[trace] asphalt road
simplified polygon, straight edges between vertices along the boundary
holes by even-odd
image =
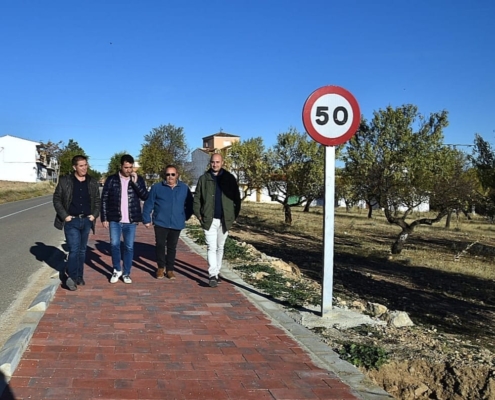
[[[20,319],[38,293],[45,287],[51,276],[56,273],[64,257],[61,247],[64,242],[63,232],[56,229],[53,225],[55,214],[52,202],[52,195],[0,205],[0,347],[17,328],[16,321]]]

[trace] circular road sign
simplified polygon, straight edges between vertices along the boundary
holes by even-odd
[[[341,144],[345,142],[351,138],[359,128],[360,120],[360,111],[358,103],[352,94],[345,89],[337,86],[325,86],[316,90],[309,96],[304,105],[303,110],[303,123],[306,130],[313,139],[319,143],[328,146],[333,146]]]

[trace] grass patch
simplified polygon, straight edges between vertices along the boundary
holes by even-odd
[[[230,237],[228,237],[225,243],[224,252],[224,256],[227,260],[232,261],[238,260],[240,259],[249,261],[250,257],[245,247],[243,247],[236,241]]]
[[[285,276],[268,265],[262,264],[248,264],[244,265],[235,266],[234,269],[240,272],[244,280],[265,293],[275,298],[287,303],[290,307],[300,307],[309,304],[317,306],[321,304],[321,293],[305,281],[292,279]]]
[[[32,198],[47,195],[53,194],[55,187],[55,183],[46,181],[33,183],[20,182],[0,181],[0,204]]]
[[[196,243],[199,245],[206,245],[205,235],[204,234],[204,230],[199,225],[187,224],[186,225],[187,233],[190,238]]]
[[[337,351],[342,359],[349,362],[358,367],[363,367],[368,370],[373,369],[377,369],[388,361],[388,357],[386,351],[379,347],[370,345],[347,342],[342,344],[342,345]]]

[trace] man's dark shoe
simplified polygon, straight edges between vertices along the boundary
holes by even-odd
[[[84,281],[83,277],[78,277],[80,278],[77,278],[76,282],[77,286],[83,286],[85,285],[85,281]]]
[[[76,284],[73,279],[69,277],[70,278],[67,278],[66,284],[70,291],[74,291],[78,289],[77,288]]]
[[[209,278],[209,286],[213,288],[213,287],[217,287],[218,281],[216,277],[214,276],[213,276]]]

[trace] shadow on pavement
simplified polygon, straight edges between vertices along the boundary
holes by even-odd
[[[35,245],[30,248],[30,252],[35,256],[36,260],[44,262],[49,266],[55,270],[60,272],[65,267],[64,262],[66,255],[62,250],[54,246],[48,246],[41,242],[35,242]]]
[[[88,248],[86,255],[86,265],[105,276],[109,280],[113,271],[113,267],[111,263],[111,252],[109,242],[102,240],[96,240],[94,243],[94,249]],[[147,273],[154,278],[156,273],[155,252],[155,246],[149,244],[136,241],[134,244],[134,252],[132,268],[137,268]],[[121,254],[121,261],[123,258],[123,254]],[[108,259],[108,262],[103,259],[104,258]],[[123,247],[121,247],[121,251],[123,251]]]
[[[180,267],[176,270],[181,274],[197,281],[200,286],[209,286],[208,281],[208,272],[189,263],[176,258],[176,267]],[[287,303],[283,301],[262,292],[252,287],[238,283],[226,278],[220,274],[221,278],[221,282],[228,283],[241,289],[269,300],[274,303],[285,306],[287,306]],[[192,275],[190,274],[194,273],[201,276],[199,278]]]
[[[97,239],[94,243],[94,248],[88,247],[86,255],[86,265],[104,276],[109,280],[112,276],[113,268],[111,264],[111,257],[110,242]],[[156,279],[156,264],[155,245],[139,241],[135,241],[134,246],[134,254],[132,267],[149,274],[151,279]],[[208,287],[208,272],[204,268],[196,266],[181,259],[181,253],[189,250],[188,245],[179,243],[177,249],[177,256],[175,264],[175,272],[196,282],[199,286]],[[286,306],[285,302],[259,291],[252,287],[247,286],[222,277],[221,281],[233,285],[250,293],[258,295],[275,303]],[[109,260],[104,262],[103,258]],[[310,310],[307,311],[315,312]]]
[[[63,250],[60,249],[54,246],[48,246],[41,242],[35,242],[35,245],[30,248],[31,255],[32,253],[38,261],[43,262],[59,273],[59,278],[64,288],[67,289],[66,282],[67,278],[66,271],[66,261],[67,249],[66,244],[62,245]]]

